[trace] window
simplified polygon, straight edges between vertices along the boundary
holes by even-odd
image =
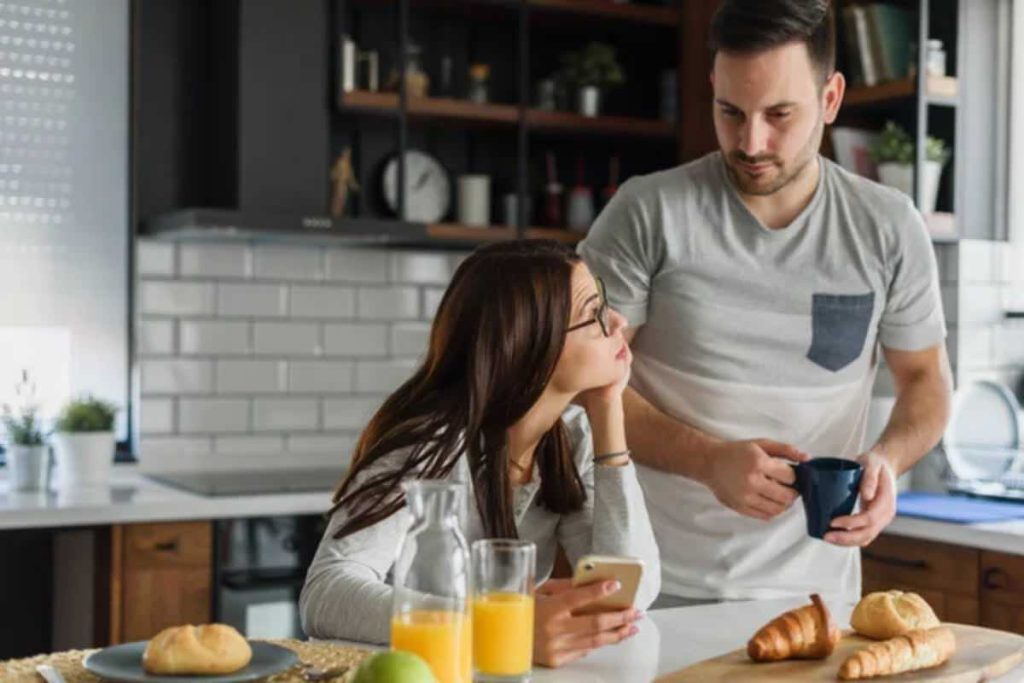
[[[120,440],[128,437],[129,361],[128,327],[129,257],[129,136],[128,131],[129,25],[127,0],[0,0],[0,402],[10,401],[23,369],[29,371],[45,414],[52,415],[67,398],[88,392],[122,406],[117,428]]]

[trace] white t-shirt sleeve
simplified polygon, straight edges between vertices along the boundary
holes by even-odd
[[[889,286],[886,303],[879,324],[879,341],[884,347],[910,351],[922,350],[940,343],[945,339],[946,332],[937,267],[933,246],[925,224],[919,212],[907,200],[905,218],[897,224],[897,238],[891,265]]]
[[[597,218],[577,250],[592,272],[604,281],[611,307],[624,316],[631,327],[637,327],[646,322],[648,299],[652,279],[662,258],[662,247],[657,237],[656,202],[648,201],[638,191],[638,183],[634,180],[624,184]]]

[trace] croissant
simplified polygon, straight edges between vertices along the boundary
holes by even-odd
[[[822,659],[827,657],[833,652],[841,638],[841,634],[826,606],[818,594],[811,595],[812,604],[784,613],[761,628],[748,643],[747,652],[751,659],[757,662],[778,661],[788,659]]]
[[[251,647],[244,637],[233,628],[222,623],[197,626],[188,625],[166,628],[147,643],[143,656],[143,667],[146,673],[172,675],[201,675],[233,673],[247,666],[252,656]]]
[[[939,666],[945,662],[954,654],[956,647],[955,637],[951,629],[942,626],[924,630],[915,630],[888,640],[872,644],[850,655],[840,667],[839,676],[841,680],[856,680],[902,673]]]

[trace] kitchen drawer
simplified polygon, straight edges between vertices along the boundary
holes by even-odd
[[[124,557],[125,569],[129,571],[148,568],[188,567],[208,567],[211,561],[212,545],[212,531],[210,522],[185,522],[181,523],[163,523],[126,525],[124,537]]]
[[[903,586],[918,592],[929,590],[976,599],[979,593],[979,572],[980,554],[978,550],[885,534],[881,536],[862,551],[864,586],[870,585],[888,588],[896,588]]]
[[[981,624],[987,627],[1024,634],[1024,557],[984,551],[981,554]]]

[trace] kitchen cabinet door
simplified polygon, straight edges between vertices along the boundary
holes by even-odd
[[[1024,557],[986,551],[981,552],[981,625],[989,627],[1024,634]]]
[[[957,623],[978,624],[980,620],[979,589],[979,551],[968,548],[890,535],[883,535],[862,551],[863,593],[896,589],[918,593],[931,605],[940,619]]]
[[[111,642],[127,642],[150,638],[164,628],[175,625],[208,623],[211,619],[212,549],[212,531],[210,522],[163,523],[125,525],[112,528],[111,608]]]

